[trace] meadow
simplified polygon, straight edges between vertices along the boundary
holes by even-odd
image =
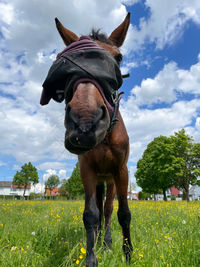
[[[82,220],[82,215],[84,207],[84,201],[6,201],[0,200],[0,267],[13,267],[50,266],[54,267],[75,266],[85,266],[86,244],[85,232]],[[134,250],[130,266],[165,266],[167,267],[172,266],[176,267],[181,266],[195,267],[200,266],[200,202],[190,202],[192,203],[173,201],[169,202],[137,201],[129,202],[132,217],[131,226],[131,233]],[[118,206],[117,201],[114,204],[114,208],[111,227],[113,240],[112,250],[106,252],[103,245],[96,246],[96,250],[99,266],[114,267],[118,267],[127,266],[121,249],[122,243],[122,238],[121,229],[117,220],[117,210]]]

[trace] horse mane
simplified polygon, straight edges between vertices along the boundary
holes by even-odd
[[[97,40],[102,42],[105,43],[112,45],[113,45],[112,41],[110,41],[105,33],[101,33],[99,28],[98,30],[92,29],[91,34],[90,32],[89,37],[93,40]]]

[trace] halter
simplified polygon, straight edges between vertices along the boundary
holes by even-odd
[[[74,42],[61,52],[57,56],[56,60],[51,67],[49,71],[46,79],[43,84],[43,89],[41,97],[40,104],[44,105],[48,104],[51,98],[58,102],[62,102],[65,98],[67,104],[71,100],[76,89],[79,83],[84,82],[88,82],[93,83],[100,93],[108,110],[110,117],[110,124],[108,132],[110,132],[118,119],[117,118],[117,113],[119,108],[120,94],[118,89],[122,86],[122,76],[118,65],[114,58],[105,50],[87,36],[82,36],[78,41]]]

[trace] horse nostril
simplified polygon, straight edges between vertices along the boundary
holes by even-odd
[[[78,116],[74,111],[70,104],[68,104],[65,109],[66,110],[65,117],[65,125],[68,125],[68,128],[72,129],[76,129],[78,126],[79,117]]]

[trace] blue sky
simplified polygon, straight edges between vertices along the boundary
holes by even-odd
[[[92,27],[99,28],[109,35],[123,20],[128,12],[131,12],[131,23],[126,40],[121,50],[124,55],[123,63],[121,69],[123,73],[130,73],[130,78],[124,80],[121,90],[125,92],[120,107],[130,138],[130,155],[128,164],[131,180],[135,182],[134,175],[137,162],[149,142],[159,135],[164,135],[168,136],[183,128],[199,143],[200,116],[200,1],[194,0],[161,0],[119,0],[103,1],[92,0],[52,1],[1,0],[0,5],[0,145],[0,180],[11,180],[16,172],[24,163],[31,161],[38,169],[41,182],[47,179],[50,174],[55,173],[59,175],[61,179],[70,176],[77,160],[75,156],[66,151],[63,144],[64,136],[64,105],[53,102],[43,108],[39,104],[42,84],[49,68],[57,53],[63,49],[64,45],[56,30],[54,18],[58,17],[66,27],[73,31],[78,35],[89,33]]]

